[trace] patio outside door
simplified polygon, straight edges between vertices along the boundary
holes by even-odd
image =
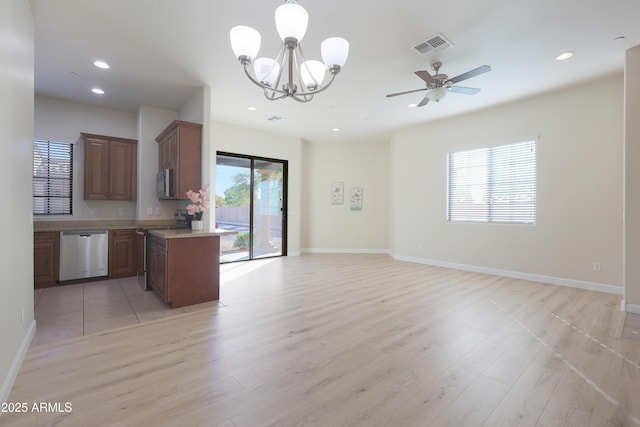
[[[218,228],[234,231],[232,235],[221,236],[221,262],[228,262],[286,255],[286,187],[287,161],[218,152],[216,164],[216,222]]]

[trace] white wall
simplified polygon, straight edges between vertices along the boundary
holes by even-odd
[[[640,160],[640,123],[638,119],[640,115],[640,45],[627,51],[625,66],[625,120],[624,125],[625,137],[625,301],[627,311],[640,313],[640,220]]]
[[[199,89],[182,107],[179,112],[146,106],[140,106],[138,113],[138,183],[139,187],[137,205],[137,220],[162,220],[173,219],[176,208],[185,208],[187,201],[159,200],[156,194],[156,174],[158,170],[158,145],[156,138],[161,132],[175,120],[180,120],[202,124],[202,154],[203,158],[202,181],[207,183],[210,171],[206,162],[209,144],[207,124],[204,118],[207,111],[209,89],[205,87]]]
[[[389,141],[323,141],[317,142],[305,141],[303,154],[304,160],[303,195],[302,247],[307,252],[389,252],[390,175]],[[350,210],[349,199],[351,187],[359,187],[363,189],[362,210]],[[344,204],[333,205],[331,199],[331,185],[333,181],[343,182],[344,190]]]
[[[145,106],[140,106],[138,113],[138,181],[137,220],[149,220],[172,219],[175,211],[180,206],[180,202],[174,201],[158,200],[156,193],[156,175],[158,171],[158,159],[159,153],[158,144],[155,138],[178,117],[178,112]],[[147,212],[151,208],[151,213]]]
[[[597,81],[472,114],[415,127],[397,132],[392,143],[393,170],[392,199],[392,250],[395,255],[419,261],[525,273],[542,277],[566,279],[579,286],[610,285],[609,291],[622,293],[622,190],[623,186],[622,153],[623,82],[621,74]],[[451,151],[516,141],[531,136],[539,136],[537,151],[537,222],[535,226],[461,223],[447,223],[446,218],[446,154]],[[602,272],[592,271],[595,260],[602,264]]]
[[[23,357],[35,330],[33,307],[33,241],[32,210],[32,164],[34,66],[34,27],[29,2],[22,0],[3,0],[0,4],[0,27],[1,31],[0,54],[0,141],[3,149],[3,159],[0,171],[0,199],[4,201],[4,209],[0,210],[0,221],[3,225],[2,252],[0,259],[0,402],[6,402]]]
[[[137,117],[136,113],[113,110],[46,97],[35,96],[34,127],[35,138],[54,141],[74,143],[78,141],[81,132],[133,139],[138,139],[137,122]],[[55,216],[37,217],[33,220],[79,220],[102,219],[136,219],[136,201],[84,201],[84,144],[80,142],[74,145],[73,216]]]
[[[302,143],[299,138],[251,129],[213,121],[211,125],[211,144],[210,163],[215,166],[216,151],[230,152],[231,153],[258,156],[288,161],[288,255],[294,255],[300,252],[300,219],[302,167]],[[215,189],[215,182],[211,181],[211,187]],[[211,174],[215,177],[215,167]]]

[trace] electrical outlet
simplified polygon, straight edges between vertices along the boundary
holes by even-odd
[[[24,307],[21,307],[21,324],[24,324]]]
[[[118,208],[118,213],[119,215],[123,215],[124,213],[124,208]]]
[[[421,251],[422,249],[422,245],[420,242],[417,247],[418,251]]]
[[[151,207],[147,207],[147,212],[146,210],[147,215],[153,215],[153,208]]]
[[[598,272],[602,271],[601,270],[601,263],[597,261],[593,263],[593,271]]]
[[[156,215],[160,215],[161,213],[161,209],[160,207],[156,207],[155,209],[155,213]]]
[[[91,208],[90,210],[90,214],[93,215],[97,214],[96,213],[96,208]]]

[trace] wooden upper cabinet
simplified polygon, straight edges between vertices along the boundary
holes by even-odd
[[[100,139],[90,138],[85,138],[85,163],[84,186],[84,198],[94,200],[104,200],[108,199],[109,162],[109,141]]]
[[[176,120],[169,125],[156,139],[159,145],[159,169],[172,169],[171,199],[186,199],[186,193],[189,189],[196,191],[201,188],[201,151],[202,125],[200,124]]]
[[[137,192],[137,141],[129,139],[83,133],[80,135],[84,141],[85,154],[84,177],[84,199],[89,200],[136,200]]]
[[[111,141],[110,154],[110,199],[115,200],[136,200],[137,160],[137,144],[119,141]]]

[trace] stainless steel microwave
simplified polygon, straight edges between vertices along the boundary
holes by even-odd
[[[166,199],[170,199],[174,197],[171,193],[172,173],[172,169],[163,169],[158,172],[156,180],[157,188],[157,196],[159,200]]]

